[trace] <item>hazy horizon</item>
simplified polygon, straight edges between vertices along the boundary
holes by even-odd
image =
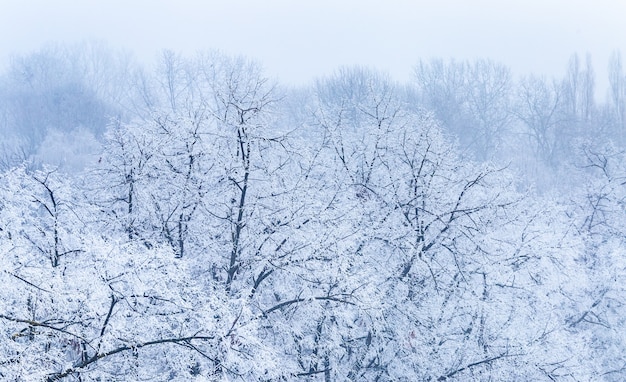
[[[317,77],[328,74],[340,66],[363,65],[387,71],[398,81],[410,81],[413,67],[420,59],[441,58],[468,59],[489,58],[509,66],[515,75],[531,73],[550,76],[560,75],[565,71],[569,57],[576,53],[583,57],[588,53],[592,57],[599,93],[607,86],[606,69],[610,55],[615,51],[626,52],[626,25],[619,20],[626,6],[618,1],[546,1],[504,2],[492,0],[454,1],[412,1],[398,0],[382,3],[371,1],[325,1],[295,3],[283,0],[260,2],[245,0],[224,2],[176,1],[122,1],[92,2],[31,0],[6,2],[0,17],[0,57],[5,63],[10,55],[32,52],[48,42],[72,43],[87,40],[102,40],[114,48],[128,49],[142,62],[150,62],[162,48],[188,54],[200,50],[217,49],[229,54],[241,54],[257,60],[266,68],[268,74],[288,84],[302,85]]]

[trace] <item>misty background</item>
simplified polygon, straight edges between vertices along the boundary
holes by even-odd
[[[599,89],[606,89],[606,62],[614,50],[626,51],[626,27],[622,21],[626,6],[620,0],[558,0],[544,1],[450,0],[336,1],[324,0],[313,2],[274,0],[260,2],[247,0],[222,1],[114,0],[109,1],[37,0],[15,1],[2,1],[0,16],[0,56],[5,63],[12,54],[23,54],[34,50],[51,41],[71,43],[87,40],[104,40],[113,47],[127,49],[143,62],[151,62],[160,49],[169,49],[187,54],[206,49],[218,49],[230,54],[242,54],[261,61],[269,75],[278,77],[282,83],[301,85],[345,65],[365,65],[389,72],[395,80],[406,81],[412,79],[412,67],[419,60],[434,57],[464,59],[490,58],[509,66],[516,75],[531,73],[550,76],[561,74],[571,53],[591,54],[597,72]]]
[[[407,103],[431,111],[469,159],[490,160],[521,171],[519,177],[541,189],[565,182],[564,171],[576,161],[578,151],[586,144],[603,145],[610,141],[621,147],[624,101],[624,72],[621,54],[625,49],[626,26],[619,20],[624,7],[619,1],[553,1],[549,2],[451,1],[333,2],[297,3],[286,1],[253,2],[240,0],[231,2],[111,1],[107,2],[43,1],[6,2],[0,15],[0,54],[2,65],[2,156],[5,167],[27,159],[36,167],[45,163],[79,170],[99,156],[100,144],[107,126],[141,117],[139,88],[149,72],[154,72],[174,56],[192,57],[201,52],[217,51],[232,55],[242,55],[258,62],[270,78],[282,86],[288,115],[305,109],[316,83],[351,67],[382,72],[407,90]],[[288,122],[302,125],[302,120]]]

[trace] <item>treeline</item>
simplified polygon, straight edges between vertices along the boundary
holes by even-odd
[[[493,161],[514,168],[526,182],[542,189],[549,189],[567,184],[567,173],[580,156],[581,147],[604,147],[610,142],[622,148],[626,129],[626,74],[620,52],[615,52],[608,60],[608,89],[598,90],[590,55],[582,58],[575,53],[564,66],[564,75],[558,79],[530,74],[515,78],[507,66],[488,59],[465,61],[436,59],[419,61],[414,67],[413,81],[406,84],[396,84],[411,107],[432,112],[446,135],[459,144],[462,155],[477,161]],[[34,53],[14,57],[0,78],[0,132],[4,137],[0,151],[0,163],[5,168],[26,160],[36,167],[46,163],[73,171],[81,169],[99,152],[103,134],[109,125],[143,117],[149,109],[149,100],[144,99],[149,73],[153,71],[186,70],[180,67],[165,67],[178,59],[174,52],[164,52],[152,68],[145,68],[133,60],[130,53],[113,51],[104,44],[94,42],[75,45],[49,45]],[[340,76],[344,82],[333,90],[325,89],[326,97],[336,97],[329,92],[344,92],[358,98],[370,69],[354,67],[340,69],[328,78],[315,80],[311,86],[298,89],[281,87],[283,112],[296,115],[311,106],[311,93],[321,93],[316,83]],[[290,121],[295,127],[301,125],[301,121]]]
[[[382,73],[364,68],[344,68],[304,89],[285,89],[265,76],[257,62],[212,52],[186,57],[165,51],[152,70],[144,70],[92,45],[90,49],[59,47],[15,60],[10,73],[24,84],[4,87],[4,94],[16,104],[5,104],[3,121],[22,150],[6,153],[0,181],[0,378],[9,381],[194,380],[301,381],[623,380],[626,348],[623,335],[626,277],[624,199],[625,159],[620,147],[618,107],[595,103],[590,65],[575,70],[577,59],[572,59],[567,82],[530,77],[515,82],[506,68],[487,60],[473,63],[433,61],[416,66],[417,86],[399,85]],[[558,197],[537,197],[518,174],[535,175],[522,164],[542,165],[551,174],[569,168],[568,180],[579,185]],[[66,161],[60,168],[43,160],[54,139],[65,143]],[[72,67],[44,80],[37,76],[56,67],[47,60],[59,54],[58,68]],[[90,140],[67,141],[78,131]],[[98,71],[100,61],[109,71]],[[72,56],[73,51],[94,55]]]

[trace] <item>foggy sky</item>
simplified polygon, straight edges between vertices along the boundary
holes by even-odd
[[[262,0],[226,0],[222,1],[172,0],[0,0],[0,60],[5,62],[11,53],[26,53],[37,49],[47,42],[77,42],[91,39],[105,41],[113,48],[128,48],[142,61],[150,62],[163,47],[186,54],[205,49],[218,49],[231,54],[243,54],[260,61],[270,75],[278,77],[283,83],[304,84],[316,76],[328,74],[341,65],[366,65],[389,71],[398,80],[410,80],[412,66],[421,58],[437,57],[462,59],[491,58],[507,65],[517,74],[531,73],[562,76],[571,53],[591,53],[599,86],[606,86],[606,67],[611,51],[619,50],[626,56],[626,1],[620,0],[413,0],[318,0],[314,1]]]

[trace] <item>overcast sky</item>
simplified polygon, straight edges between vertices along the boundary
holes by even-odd
[[[189,54],[202,49],[219,49],[229,53],[246,55],[259,60],[270,74],[285,83],[304,84],[316,76],[327,74],[342,65],[362,64],[389,71],[397,80],[410,80],[412,66],[421,58],[435,57],[468,59],[488,57],[507,64],[516,74],[527,73],[562,75],[572,53],[591,53],[600,85],[605,85],[606,67],[610,53],[618,49],[626,56],[626,0],[328,0],[223,0],[0,0],[0,59],[5,60],[12,53],[23,53],[34,50],[47,41],[76,42],[88,39],[105,40],[112,48],[126,47],[142,60],[151,60],[162,47]]]

